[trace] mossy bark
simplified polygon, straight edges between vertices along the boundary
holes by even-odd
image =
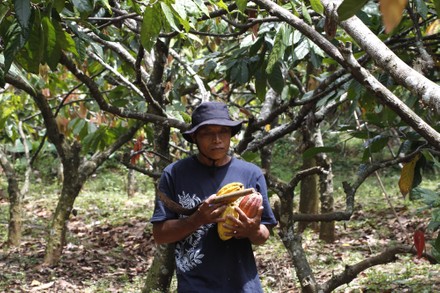
[[[174,254],[174,245],[168,245],[158,246],[155,255],[152,265],[149,270],[147,278],[142,292],[169,292],[171,281],[175,271]],[[163,41],[157,41],[155,49],[155,60],[152,73],[148,87],[158,104],[154,103],[150,103],[148,112],[158,115],[164,115],[163,110],[164,106],[167,102],[164,93],[164,88],[162,82],[166,63],[168,56],[168,40]],[[170,158],[169,152],[170,144],[170,126],[167,124],[156,124],[154,127],[154,149],[159,155],[159,160],[155,161],[154,170],[162,170],[172,161],[165,158]]]
[[[319,176],[321,212],[323,214],[330,213],[334,211],[333,184],[333,180],[332,165],[331,160],[326,154],[322,153],[317,156],[317,161],[319,165],[323,167],[327,171],[320,174]],[[333,243],[335,240],[335,221],[324,221],[320,223],[320,230],[319,239],[320,239],[328,243]]]
[[[75,200],[79,194],[83,185],[88,177],[86,171],[80,169],[81,161],[80,151],[81,147],[78,143],[75,143],[70,147],[65,146],[64,150],[65,158],[63,161],[65,171],[63,185],[60,197],[58,201],[56,209],[53,215],[52,220],[49,226],[49,231],[44,260],[44,264],[51,266],[57,265],[62,255],[63,248],[66,243],[67,223],[74,205]]]
[[[6,154],[0,150],[0,165],[3,169],[7,178],[8,184],[8,190],[10,206],[9,213],[10,217],[8,227],[8,238],[6,244],[8,246],[19,246],[21,241],[22,233],[22,195],[20,191],[18,181],[18,177],[12,165],[8,160]]]
[[[170,292],[169,288],[171,283],[175,268],[174,252],[175,244],[167,244],[165,245],[158,245],[156,249],[153,261],[144,284],[144,288],[142,289],[142,293],[159,292]]]
[[[301,182],[300,202],[299,209],[300,213],[307,214],[319,214],[319,195],[318,188],[319,180],[318,175],[314,174],[304,178]],[[318,231],[318,224],[314,222],[313,223],[305,222],[298,222],[298,228],[299,232],[303,232],[307,227],[311,227],[313,230]],[[303,160],[303,170],[311,168],[316,166],[316,160],[313,158],[308,158]]]
[[[295,233],[294,229],[295,223],[293,219],[293,196],[289,193],[293,193],[293,190],[289,190],[280,196],[280,204],[278,205],[279,221],[280,237],[295,266],[296,273],[299,280],[300,280],[302,292],[317,292],[318,285],[316,281],[312,270],[307,259],[306,254],[303,249],[302,244],[301,236]]]

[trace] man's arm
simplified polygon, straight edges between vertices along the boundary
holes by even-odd
[[[196,212],[189,216],[184,218],[167,220],[160,222],[153,223],[153,236],[157,244],[172,243],[181,240],[193,233],[201,226],[210,223],[219,222],[223,220],[221,216],[226,206],[222,204],[210,204],[210,201],[217,196],[214,194],[201,204]]]

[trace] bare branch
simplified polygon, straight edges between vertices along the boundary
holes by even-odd
[[[350,283],[354,279],[358,276],[358,274],[374,266],[385,264],[396,261],[397,257],[396,256],[400,254],[407,254],[409,253],[416,254],[415,250],[413,250],[410,246],[402,245],[396,245],[398,246],[391,247],[387,249],[383,252],[379,254],[366,259],[356,264],[350,266],[346,266],[345,270],[341,274],[333,276],[332,278],[319,287],[324,292],[331,292],[335,289],[342,285]]]

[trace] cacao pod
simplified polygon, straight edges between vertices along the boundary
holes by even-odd
[[[228,214],[238,219],[239,215],[235,208],[238,207],[248,216],[246,217],[252,218],[256,216],[258,212],[259,207],[262,205],[263,199],[261,194],[257,192],[254,192],[236,200],[228,204],[227,208],[225,210],[222,215],[223,218],[226,218],[226,221],[217,225],[218,232],[220,239],[225,240],[232,238],[233,237],[225,234],[233,231],[224,227],[223,228],[223,224],[233,225],[233,222],[227,218]],[[223,186],[217,194],[217,196],[244,189],[244,185],[238,182],[234,182]]]
[[[229,218],[226,218],[226,221],[218,224],[217,227],[219,237],[224,241],[229,239],[233,237],[225,234],[225,233],[229,233],[233,230],[223,227],[223,223],[230,225],[234,224],[233,223]],[[239,213],[234,209],[238,206],[236,202],[233,203],[228,205],[222,215],[222,217],[226,217],[227,215],[231,215],[235,218],[239,218]]]
[[[252,218],[256,216],[259,208],[262,204],[263,200],[261,193],[255,192],[254,193],[247,195],[241,199],[240,203],[239,204],[239,208],[250,218]]]
[[[244,185],[242,183],[238,182],[231,182],[233,183],[229,183],[223,186],[216,194],[218,196],[224,195],[232,192],[244,189]]]
[[[238,182],[233,182],[223,186],[215,195],[219,196],[230,193],[236,191],[244,189],[244,185],[242,183]],[[231,202],[230,202],[223,213],[222,214],[222,218],[226,218],[227,215],[231,215],[235,218],[238,218],[239,216],[238,212],[234,209],[239,205],[239,199],[236,200]],[[219,237],[223,240],[227,240],[233,237],[232,236],[228,236],[224,234],[232,231],[231,230],[224,227],[223,226],[224,223],[231,225],[233,223],[229,220],[226,220],[226,222],[217,224],[217,228]]]

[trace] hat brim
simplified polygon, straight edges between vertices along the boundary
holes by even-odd
[[[194,142],[192,138],[192,134],[196,132],[199,128],[205,125],[214,125],[231,127],[231,136],[233,136],[237,134],[241,129],[242,123],[242,121],[235,121],[223,119],[210,119],[212,120],[207,120],[182,133],[182,135],[184,139],[191,143],[195,143]]]

